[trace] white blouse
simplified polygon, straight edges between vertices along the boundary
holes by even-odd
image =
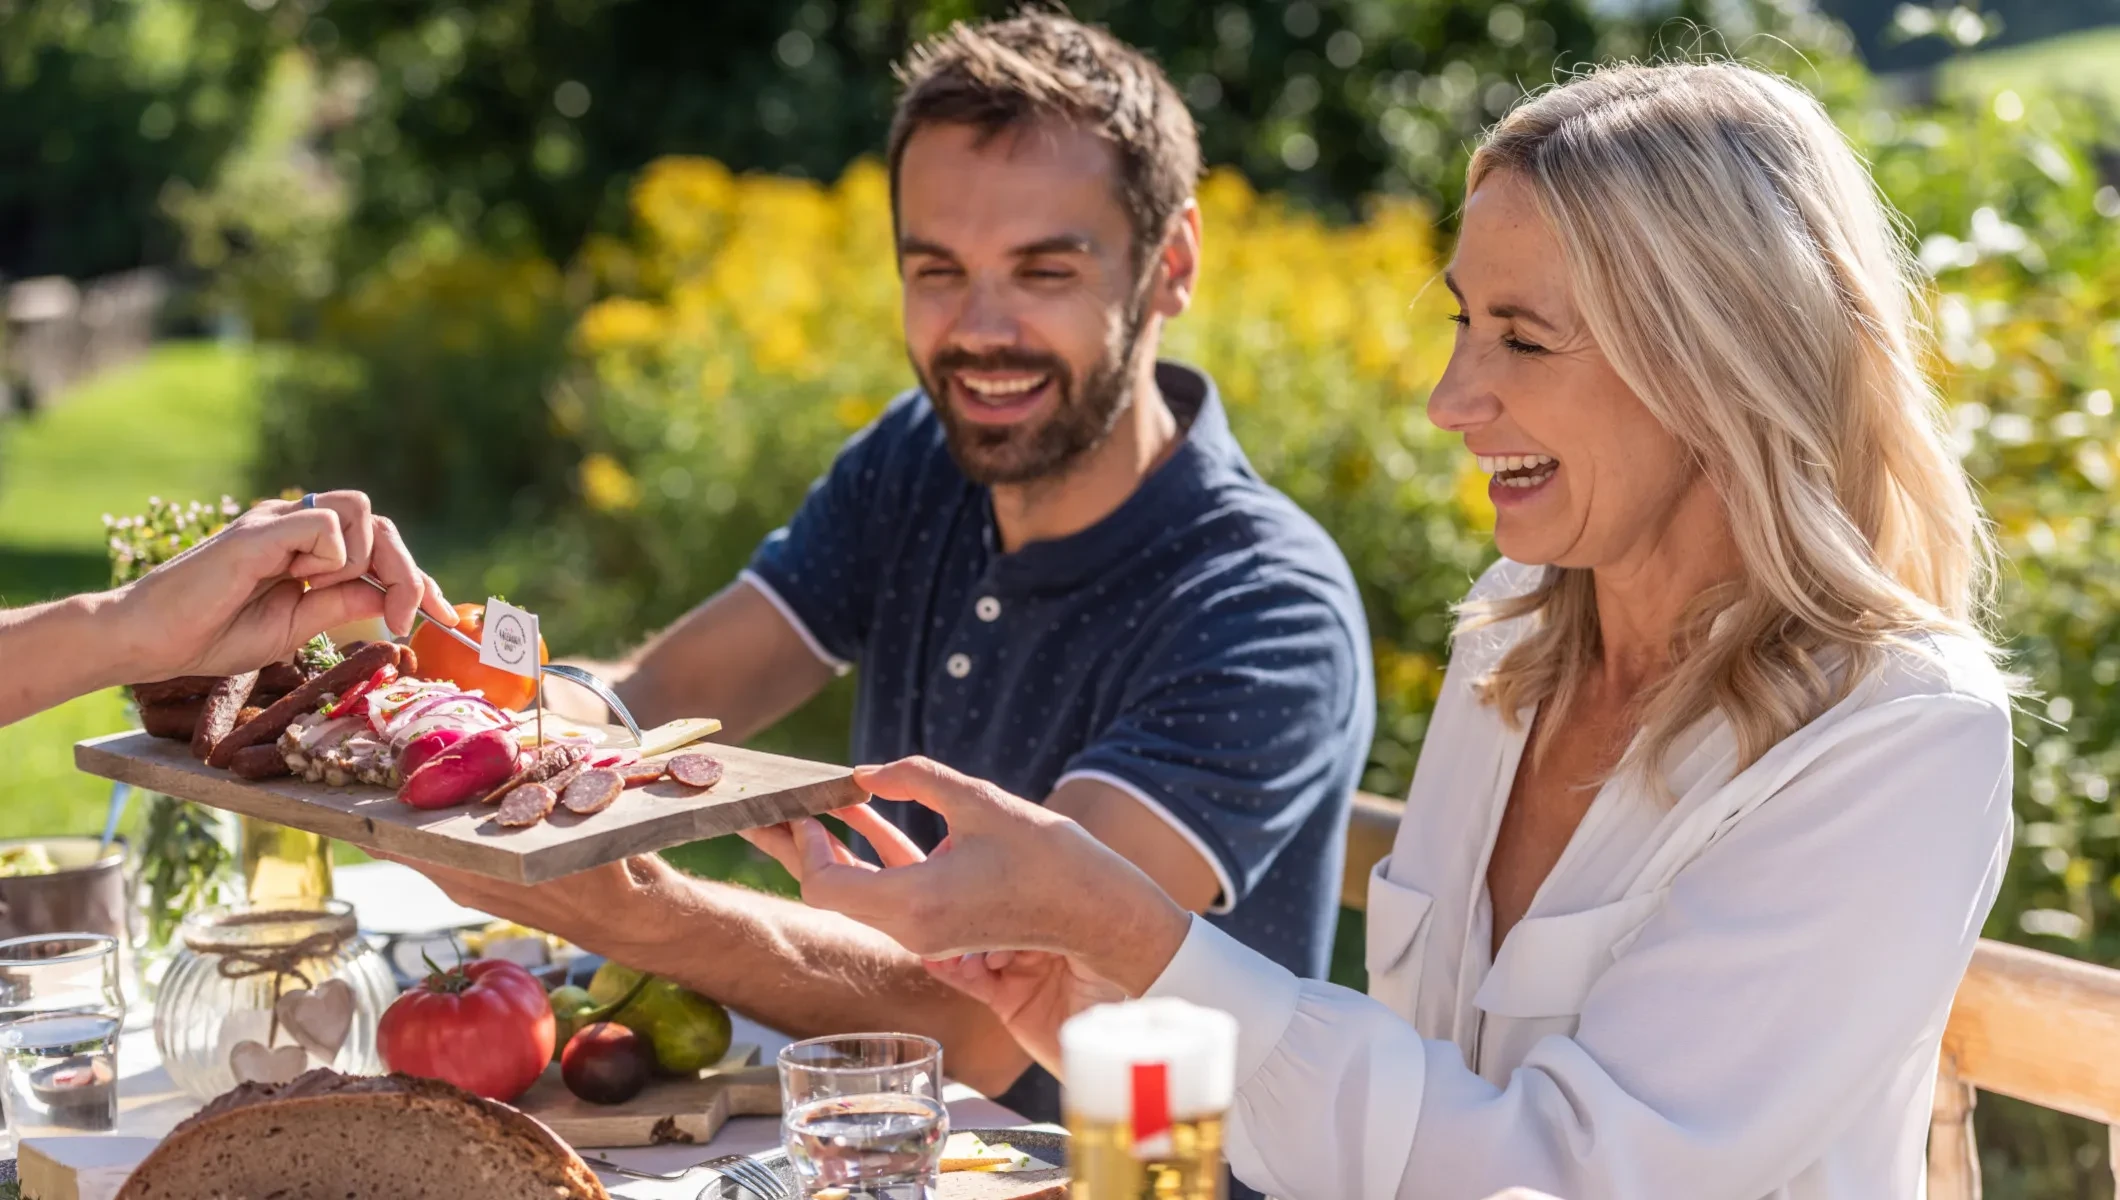
[[[1673,751],[1668,796],[1620,778],[1602,788],[1527,912],[1492,958],[1486,868],[1525,741],[1471,687],[1522,630],[1503,623],[1460,638],[1427,735],[1393,852],[1372,874],[1367,933],[1368,996],[1295,976],[1200,920],[1152,991],[1233,1012],[1241,1028],[1228,1154],[1239,1179],[1285,1200],[1476,1200],[1521,1185],[1569,1200],[1911,1200],[1923,1191],[1924,1148],[1938,1052],[1952,997],[1997,893],[2011,841],[2011,729],[2006,686],[1980,646],[1947,637],[1895,654],[1840,703],[1734,776],[1734,737],[1720,717],[1705,721]],[[1536,572],[1505,562],[1481,580],[1475,598],[1528,591]]]

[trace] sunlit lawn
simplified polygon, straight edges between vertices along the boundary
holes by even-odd
[[[256,430],[256,356],[248,351],[179,342],[158,348],[142,361],[98,377],[29,419],[0,423],[0,602],[13,607],[108,584],[101,514],[141,511],[150,495],[189,500],[241,493]],[[76,740],[126,727],[123,699],[114,691],[88,696],[0,730],[0,836],[100,830],[110,786],[73,769],[71,747]]]

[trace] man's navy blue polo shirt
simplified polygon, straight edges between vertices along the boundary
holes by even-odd
[[[1254,473],[1232,435],[1213,383],[1198,370],[1163,362],[1156,382],[1184,428],[1183,443],[1109,516],[1079,533],[1001,553],[987,488],[967,480],[948,453],[941,424],[924,393],[908,392],[847,444],[788,525],[765,540],[746,573],[829,663],[860,666],[852,758],[874,764],[920,753],[1037,802],[1070,778],[1095,778],[1134,796],[1182,834],[1212,862],[1223,890],[1209,917],[1237,938],[1303,976],[1324,976],[1338,912],[1347,807],[1370,747],[1374,710],[1367,628],[1349,567],[1324,530]],[[945,833],[938,817],[911,803],[877,806],[926,848]]]

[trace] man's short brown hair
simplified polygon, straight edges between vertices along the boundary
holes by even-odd
[[[905,87],[895,110],[887,151],[895,222],[900,168],[908,140],[920,127],[932,124],[969,125],[988,138],[1042,117],[1056,118],[1105,138],[1117,154],[1120,198],[1133,224],[1135,266],[1141,269],[1167,232],[1172,218],[1191,200],[1202,167],[1197,128],[1184,103],[1159,66],[1145,54],[1099,29],[1053,13],[1027,12],[1007,19],[973,25],[960,23],[914,48],[896,71]]]

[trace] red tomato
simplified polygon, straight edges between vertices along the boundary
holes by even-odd
[[[555,1021],[543,987],[525,968],[502,960],[479,960],[448,971],[438,970],[394,1001],[381,1017],[378,1029],[379,1050],[389,1070],[446,1081],[486,1098],[509,1103],[521,1095],[540,1077],[554,1053]]]

